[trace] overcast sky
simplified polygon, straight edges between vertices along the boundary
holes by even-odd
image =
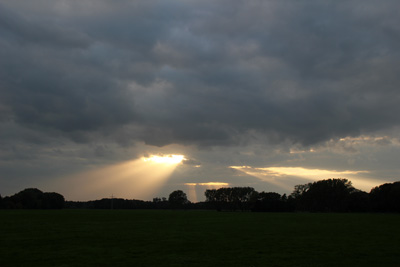
[[[27,187],[62,193],[69,200],[98,199],[112,195],[132,199],[149,199],[166,196],[175,189],[183,189],[193,201],[202,200],[204,189],[216,187],[215,182],[227,186],[252,186],[255,190],[291,194],[294,185],[327,178],[349,178],[356,188],[369,192],[373,186],[400,180],[400,77],[399,73],[400,47],[400,2],[396,0],[370,1],[366,0],[344,1],[254,1],[162,0],[158,1],[54,0],[16,1],[0,0],[0,192],[2,196],[11,195]],[[137,190],[152,170],[140,171],[142,157],[169,155],[184,155],[185,160],[168,171],[163,179],[154,182],[146,194]],[[122,179],[114,167],[130,161],[136,172]]]

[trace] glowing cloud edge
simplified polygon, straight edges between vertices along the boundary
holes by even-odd
[[[150,162],[162,164],[178,164],[185,160],[186,160],[184,155],[169,154],[167,155],[151,155],[147,157],[142,157],[142,160],[146,162]]]

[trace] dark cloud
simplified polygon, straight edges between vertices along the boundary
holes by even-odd
[[[79,29],[74,29],[66,28],[61,25],[42,24],[28,19],[17,12],[14,12],[0,5],[0,32],[4,37],[9,39],[8,41],[13,42],[25,46],[35,45],[42,46],[54,46],[60,48],[64,47],[77,48],[87,48],[91,42],[90,38],[84,33],[80,32]]]
[[[255,132],[268,137],[271,142],[289,142],[310,145],[331,139],[377,131],[398,125],[400,112],[398,88],[400,83],[396,70],[399,54],[399,18],[395,11],[400,5],[395,1],[385,1],[377,7],[374,1],[315,1],[301,2],[254,1],[247,3],[232,1],[189,1],[121,2],[117,3],[82,1],[62,5],[56,1],[47,7],[40,1],[42,9],[34,8],[27,14],[28,8],[10,3],[6,6],[0,6],[0,112],[0,122],[8,120],[44,135],[67,137],[80,143],[103,138],[123,144],[139,141],[152,145],[162,146],[173,143],[204,146],[238,144]],[[97,153],[102,154],[104,150],[99,146]]]

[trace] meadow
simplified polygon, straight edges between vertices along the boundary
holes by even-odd
[[[400,266],[400,214],[395,214],[270,213],[193,211],[149,210],[0,210],[0,266],[165,266]]]

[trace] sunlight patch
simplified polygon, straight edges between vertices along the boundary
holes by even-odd
[[[343,171],[305,168],[301,167],[270,167],[260,168],[248,166],[230,166],[230,168],[240,171],[240,172],[257,178],[261,180],[278,186],[282,188],[288,189],[288,179],[292,179],[289,177],[295,177],[310,181],[315,181],[333,178],[345,178],[351,181],[356,188],[367,191],[385,181],[373,179],[363,176],[363,174],[367,174],[371,171],[359,170],[345,170]]]
[[[169,155],[151,155],[147,157],[142,157],[143,161],[147,162],[151,162],[165,164],[177,164],[181,163],[185,159],[184,155],[177,155],[171,154]]]
[[[227,187],[231,185],[229,183],[221,182],[207,182],[205,183],[185,183],[184,185],[188,187],[188,196],[191,201],[196,202],[198,201],[198,190],[201,190],[199,191],[204,192],[204,188],[209,189],[218,189],[222,187]]]
[[[209,182],[205,183],[185,183],[185,185],[194,186],[198,185],[201,186],[227,186],[231,185],[229,183],[219,182]]]

